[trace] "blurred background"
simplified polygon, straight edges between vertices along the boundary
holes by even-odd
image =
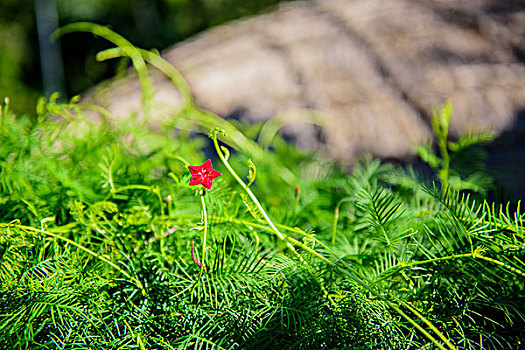
[[[296,144],[320,149],[346,166],[366,154],[386,160],[414,161],[414,147],[432,138],[430,118],[432,109],[450,98],[455,112],[451,127],[451,137],[479,130],[493,130],[498,137],[489,146],[489,167],[500,184],[508,185],[515,194],[525,194],[525,97],[525,0],[330,0],[290,1],[268,0],[0,0],[0,100],[9,95],[11,109],[20,114],[33,115],[38,97],[57,91],[67,98],[81,93],[116,74],[118,60],[96,62],[96,53],[109,47],[109,42],[85,33],[63,36],[58,43],[50,40],[51,33],[58,27],[75,21],[88,21],[106,25],[139,47],[162,50],[165,58],[179,68],[190,83],[198,105],[225,117],[261,121],[288,111],[299,111],[294,115],[283,115],[284,119],[300,121],[289,131]],[[117,115],[126,116],[140,103],[140,86],[131,78],[115,84],[98,101],[93,89],[86,96]],[[177,103],[172,86],[163,77],[153,77],[158,93],[157,108],[164,102],[172,111]],[[323,112],[313,120],[321,126],[306,125],[304,109]],[[236,18],[258,15],[250,20],[221,25]],[[170,49],[163,50],[188,37],[192,39]],[[221,26],[201,36],[194,35],[209,28]]]
[[[34,107],[38,97],[57,91],[70,97],[80,93],[99,82],[112,76],[115,71],[114,62],[96,62],[94,57],[97,52],[109,46],[106,41],[95,38],[93,35],[80,33],[63,37],[60,41],[60,46],[50,41],[50,34],[57,26],[77,21],[90,21],[109,26],[138,46],[149,49],[154,48],[162,49],[210,27],[218,25],[230,20],[258,13],[279,2],[279,0],[0,0],[0,98],[9,96],[12,109],[16,112],[26,114],[34,114]]]

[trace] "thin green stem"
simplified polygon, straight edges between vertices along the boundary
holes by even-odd
[[[334,212],[334,218],[332,228],[332,233],[331,238],[332,236],[331,242],[334,247],[335,243],[336,237],[337,226],[339,215],[339,209],[340,211],[339,204],[338,204],[335,209]]]
[[[231,174],[239,184],[248,194],[259,210],[268,224],[272,229],[275,234],[284,242],[286,243],[288,248],[296,255],[302,260],[303,260],[292,245],[288,243],[285,237],[278,229],[274,224],[260,203],[257,198],[243,180],[239,177],[235,171],[231,166],[228,161],[225,157],[218,143],[217,136],[218,129],[215,129],[212,133],[212,138],[216,151],[224,165],[225,165]]]
[[[402,270],[404,269],[442,261],[459,259],[468,258],[478,259],[486,261],[492,263],[501,267],[517,274],[525,277],[525,272],[522,271],[505,263],[495,259],[488,257],[484,256],[479,250],[474,250],[474,252],[461,254],[456,254],[438,258],[430,259],[408,263],[403,263],[392,268],[392,269],[397,270]]]
[[[297,212],[297,208],[299,204],[300,200],[300,186],[296,186],[295,190],[295,194],[293,206],[292,211],[292,218],[295,218]]]
[[[352,200],[349,198],[344,198],[338,202],[334,211],[334,218],[332,226],[332,233],[331,237],[332,237],[331,241],[332,245],[335,245],[336,235],[338,221],[340,209],[341,205],[346,202],[350,202]]]
[[[7,118],[7,114],[9,110],[9,99],[10,98],[6,97],[4,99],[4,103],[1,107],[0,105],[0,131],[3,131],[4,127],[5,119]]]
[[[525,277],[525,272],[522,271],[505,263],[495,259],[483,256],[484,255],[475,254],[474,258],[476,258],[495,264],[511,271],[523,277]]]
[[[148,114],[151,108],[154,92],[153,84],[149,76],[145,61],[141,54],[140,50],[135,47],[126,39],[113,31],[107,27],[93,23],[85,22],[77,22],[75,23],[71,23],[60,28],[54,33],[55,37],[59,37],[66,34],[74,32],[87,32],[101,37],[118,46],[122,51],[124,56],[130,57],[130,58],[137,73],[142,89],[142,101],[146,114]]]
[[[401,265],[401,267],[406,268],[411,267],[433,263],[441,261],[443,261],[455,259],[459,259],[467,257],[474,257],[472,253],[466,253],[462,254],[457,254],[438,258],[432,259],[423,260],[406,264]]]
[[[448,149],[446,136],[443,137],[439,137],[438,141],[438,145],[440,152],[441,157],[442,159],[442,163],[441,167],[439,171],[439,176],[441,181],[444,186],[447,186],[449,174],[450,160]]]
[[[206,250],[207,232],[208,222],[206,206],[205,201],[205,197],[206,191],[203,187],[203,194],[200,196],[201,200],[202,209],[201,218],[204,223],[204,229],[202,245],[202,254],[200,264],[201,269],[197,280],[193,286],[190,291],[191,298],[193,299],[194,290],[200,283],[203,274],[206,269],[205,264],[205,254]],[[192,243],[192,256],[193,254],[193,241]],[[194,256],[194,261],[198,264],[196,259]]]
[[[201,275],[205,268],[205,253],[206,249],[207,233],[207,229],[208,223],[206,206],[204,197],[206,192],[205,193],[205,189],[202,196],[201,194],[202,214],[204,222],[204,229],[203,240],[202,244],[203,244],[202,250],[201,267]]]
[[[151,186],[143,185],[127,185],[125,186],[124,186],[117,188],[111,190],[111,194],[114,194],[122,192],[129,190],[135,189],[139,189],[148,191],[152,191],[152,187]]]

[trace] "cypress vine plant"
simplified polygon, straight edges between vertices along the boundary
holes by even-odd
[[[525,336],[525,241],[521,203],[498,203],[485,199],[492,182],[484,170],[479,144],[488,140],[487,134],[464,136],[454,142],[448,140],[451,105],[435,111],[433,124],[438,142],[437,152],[428,146],[417,151],[436,171],[435,182],[421,177],[411,167],[401,168],[365,157],[348,175],[328,160],[296,149],[278,137],[270,144],[272,151],[252,141],[264,127],[258,123],[242,130],[213,114],[195,107],[189,88],[177,70],[153,52],[138,49],[105,27],[79,22],[62,28],[61,34],[87,30],[112,42],[117,46],[101,53],[98,58],[130,57],[142,85],[145,115],[154,109],[148,64],[163,71],[181,92],[185,107],[172,115],[154,132],[133,118],[115,124],[103,108],[77,102],[58,103],[55,96],[39,104],[37,119],[14,116],[5,102],[0,121],[0,345],[7,349],[472,349],[519,349]],[[90,123],[85,111],[100,113],[105,119],[99,124]],[[204,155],[206,142],[212,142],[214,154]],[[57,116],[67,119],[67,123],[57,122]],[[211,167],[210,155],[219,172]],[[201,135],[210,132],[208,141]]]

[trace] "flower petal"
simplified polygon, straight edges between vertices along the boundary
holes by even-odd
[[[192,176],[190,180],[189,185],[197,185],[201,184],[204,188],[211,189],[214,179],[222,175],[221,173],[214,169],[213,170],[212,164],[210,158],[202,164],[198,166],[188,166],[188,170],[189,169]]]

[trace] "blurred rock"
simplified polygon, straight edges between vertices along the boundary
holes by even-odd
[[[166,50],[163,56],[180,70],[190,83],[198,105],[226,117],[234,116],[254,120],[263,120],[282,112],[306,108],[322,112],[316,115],[323,131],[307,122],[290,125],[285,128],[302,146],[318,148],[343,162],[365,153],[384,158],[405,159],[410,156],[414,145],[423,142],[430,137],[430,115],[432,109],[450,98],[455,109],[451,135],[488,128],[500,133],[515,123],[516,112],[525,108],[525,1],[479,0],[468,1],[454,0],[318,0],[286,3],[268,13],[218,27]],[[110,89],[98,88],[87,97],[123,117],[140,109],[140,87],[134,76],[110,82]],[[152,74],[157,91],[153,121],[180,108],[180,96],[167,79],[159,74]]]

